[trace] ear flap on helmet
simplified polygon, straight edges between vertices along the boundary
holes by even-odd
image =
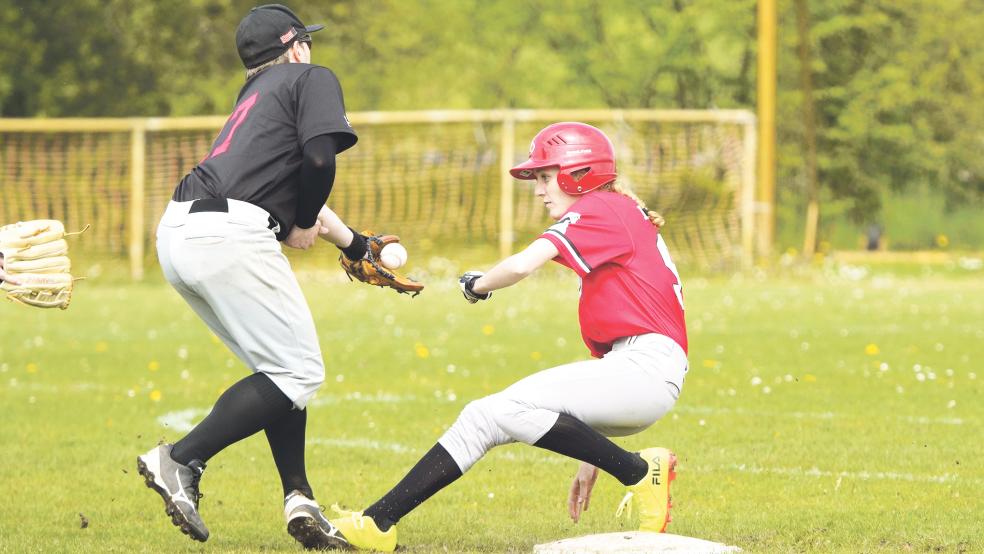
[[[559,172],[556,177],[560,189],[565,193],[574,195],[583,193],[583,186],[579,184],[577,180],[575,180],[573,176],[564,172]]]
[[[558,173],[556,179],[561,190],[566,193],[572,195],[578,195],[587,193],[599,187],[612,181],[616,178],[616,174],[599,174],[590,169],[587,173],[577,180],[570,174],[564,171]]]

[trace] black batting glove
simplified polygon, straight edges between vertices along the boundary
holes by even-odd
[[[492,292],[482,293],[478,293],[473,290],[475,281],[485,274],[479,271],[468,271],[458,278],[459,285],[465,298],[468,302],[473,304],[481,300],[487,300],[492,297]]]

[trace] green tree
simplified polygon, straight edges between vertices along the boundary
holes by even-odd
[[[315,35],[312,59],[339,74],[350,110],[533,108],[729,108],[754,106],[755,0],[341,0],[293,6],[304,21],[326,23],[327,29]],[[979,155],[984,119],[979,100],[984,94],[984,52],[977,44],[984,31],[984,4],[979,0],[816,0],[809,2],[817,130],[817,172],[827,216],[843,211],[859,222],[875,218],[885,192],[926,184],[943,191],[954,205],[984,198],[984,157]],[[227,113],[244,77],[234,44],[235,27],[256,0],[0,0],[0,116],[21,117],[198,115]],[[780,204],[799,230],[804,198],[802,97],[794,2],[781,0],[779,100]]]
[[[173,115],[177,113],[219,113],[227,111],[231,101],[227,93],[232,70],[238,63],[232,37],[240,10],[248,3],[223,0],[190,0],[179,2],[145,2],[138,0],[99,0],[45,1],[16,0],[0,5],[1,40],[0,71],[0,115],[30,117]]]
[[[642,0],[590,0],[487,2],[476,0],[434,0],[412,3],[396,0],[368,0],[335,4],[329,15],[334,24],[327,50],[317,46],[314,60],[332,67],[344,76],[346,89],[354,91],[346,101],[356,109],[488,108],[511,107],[551,108],[564,107],[677,107],[696,108],[741,106],[750,96],[752,44],[748,41],[754,30],[754,0],[707,0],[658,3]]]
[[[832,199],[845,202],[844,210],[857,222],[875,220],[884,193],[926,183],[947,193],[952,200],[979,199],[984,189],[984,161],[971,154],[974,141],[980,144],[984,114],[976,100],[984,90],[984,56],[975,45],[984,28],[984,5],[974,0],[953,0],[929,3],[912,0],[870,1],[862,0],[833,0],[812,3],[814,65],[818,126],[819,180]],[[786,202],[802,196],[801,155],[797,149],[803,129],[798,115],[802,99],[795,68],[796,37],[788,32],[780,37],[783,43],[780,79],[780,137],[787,139],[782,150],[782,176],[787,187]],[[790,5],[783,11],[783,29],[796,20]]]

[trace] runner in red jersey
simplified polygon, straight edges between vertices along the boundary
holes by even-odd
[[[599,358],[611,350],[613,343],[620,338],[649,333],[657,333],[673,339],[686,353],[687,341],[681,289],[679,277],[657,228],[634,199],[610,190],[600,190],[579,198],[558,221],[541,235],[555,246],[559,254],[555,260],[573,270],[583,279],[579,313],[582,335],[593,356]]]
[[[393,489],[363,512],[340,512],[342,517],[332,520],[353,546],[391,552],[397,545],[396,523],[423,501],[457,479],[494,446],[520,441],[582,461],[570,490],[567,509],[575,523],[587,508],[599,468],[616,478],[630,489],[618,512],[631,500],[637,505],[641,530],[663,532],[669,520],[669,485],[675,476],[676,456],[666,448],[648,448],[636,453],[624,450],[606,437],[637,434],[669,412],[681,392],[687,367],[687,342],[681,284],[678,273],[658,232],[664,220],[618,184],[612,144],[602,131],[582,123],[560,123],[547,126],[533,139],[529,160],[510,170],[514,178],[536,180],[535,193],[556,222],[524,250],[498,263],[487,273],[467,272],[458,280],[465,298],[472,303],[491,298],[492,291],[513,285],[552,259],[572,269],[582,280],[579,317],[583,339],[595,359],[563,365],[535,373],[500,392],[468,403],[453,425]]]

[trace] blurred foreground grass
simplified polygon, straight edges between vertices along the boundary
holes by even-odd
[[[691,368],[682,397],[671,414],[641,435],[618,440],[627,446],[669,445],[681,457],[670,532],[737,544],[749,552],[984,551],[978,516],[984,512],[984,472],[978,462],[984,418],[979,362],[984,356],[984,278],[979,271],[896,272],[881,266],[853,265],[729,278],[684,278],[691,346]],[[0,505],[0,551],[73,552],[167,551],[260,552],[299,550],[284,531],[278,478],[262,435],[234,446],[211,460],[203,482],[202,514],[214,534],[205,547],[191,542],[169,524],[158,499],[134,472],[134,458],[161,439],[174,440],[206,412],[220,392],[247,372],[209,332],[154,273],[143,285],[97,278],[82,283],[68,312],[38,311],[0,304],[0,446],[0,485],[9,499]],[[308,466],[319,502],[361,508],[382,494],[427,450],[468,401],[496,391],[534,371],[585,357],[576,322],[577,280],[552,271],[497,294],[491,302],[467,306],[449,279],[436,280],[416,299],[348,282],[338,272],[303,269],[301,280],[316,318],[327,365],[327,379],[309,414]],[[611,517],[622,492],[613,478],[601,477],[585,520],[574,526],[564,514],[566,491],[576,463],[530,447],[514,445],[497,449],[459,481],[403,520],[399,539],[409,552],[530,552],[534,544],[571,536],[632,528]]]

